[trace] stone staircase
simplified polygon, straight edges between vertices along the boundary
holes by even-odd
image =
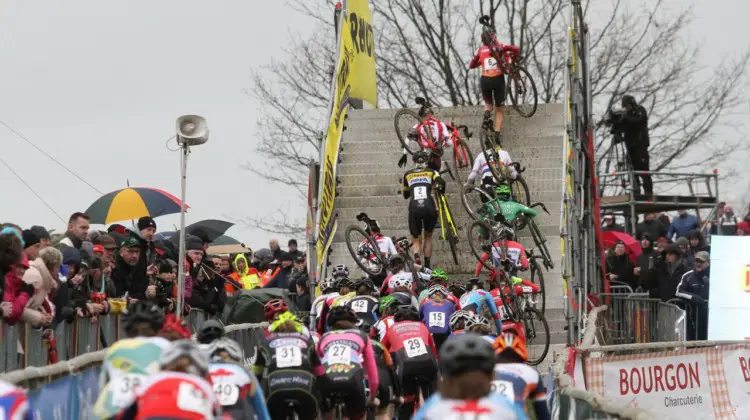
[[[344,235],[347,226],[358,223],[354,217],[362,210],[378,221],[386,236],[408,236],[407,202],[401,195],[401,178],[406,170],[412,167],[411,159],[407,168],[399,168],[396,163],[401,155],[401,147],[395,132],[393,119],[397,109],[374,110],[350,110],[345,125],[337,174],[340,183],[337,188],[336,209],[338,216],[338,227],[332,246],[331,262],[335,264],[344,263],[353,269],[357,268],[346,247]],[[547,241],[556,268],[544,274],[547,297],[545,315],[549,323],[552,343],[564,343],[563,289],[560,271],[560,250],[559,223],[563,180],[562,176],[564,123],[563,106],[558,104],[540,105],[536,115],[529,119],[521,117],[512,109],[506,111],[504,129],[504,146],[515,161],[519,161],[526,169],[524,176],[529,186],[532,202],[543,202],[551,214],[541,214],[536,220]],[[448,244],[438,238],[438,230],[435,234],[432,266],[446,269],[451,280],[463,283],[472,276],[476,261],[466,240],[466,230],[471,220],[461,204],[460,185],[445,174],[448,201],[459,230],[459,265],[453,263]],[[441,108],[436,116],[444,121],[468,125],[474,136],[468,143],[474,157],[481,151],[479,144],[479,130],[483,112],[479,107]],[[523,245],[531,246],[533,242],[526,231],[520,232]]]

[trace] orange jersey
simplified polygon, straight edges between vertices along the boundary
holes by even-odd
[[[494,77],[503,75],[503,71],[501,63],[498,63],[495,57],[491,53],[489,47],[482,45],[477,51],[470,64],[470,68],[482,67],[482,71],[481,75],[484,77]],[[517,46],[509,45],[504,45],[497,42],[498,49],[502,52],[509,50],[518,55],[519,49]]]

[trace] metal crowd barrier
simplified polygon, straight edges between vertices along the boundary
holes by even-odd
[[[70,323],[61,323],[55,329],[55,346],[58,361],[68,360],[84,354],[94,352],[105,348],[121,338],[122,331],[120,315],[106,315],[98,317],[98,322],[94,323],[88,318],[76,320]],[[0,322],[0,372],[9,372],[32,366],[45,366],[49,364],[50,356],[50,343],[42,337],[43,331],[21,323],[11,326]],[[193,332],[209,317],[201,309],[192,309],[186,319]]]
[[[686,316],[685,311],[673,303],[663,302],[658,299],[648,298],[647,294],[611,294],[602,296],[603,300],[609,303],[608,308],[603,315],[599,325],[602,329],[603,344],[609,345],[674,341],[682,341],[686,339]]]

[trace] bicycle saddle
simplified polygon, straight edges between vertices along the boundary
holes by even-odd
[[[483,25],[485,25],[489,23],[490,22],[490,18],[488,15],[484,15],[479,18],[479,23]]]
[[[426,99],[422,97],[416,97],[415,100],[416,104],[420,105],[421,106],[426,104]]]

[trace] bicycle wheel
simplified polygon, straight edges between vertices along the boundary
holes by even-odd
[[[469,229],[466,231],[466,235],[469,241],[469,248],[471,248],[471,252],[477,260],[482,263],[486,269],[491,270],[495,268],[492,264],[492,258],[488,258],[482,262],[482,254],[492,252],[492,246],[493,240],[492,229],[488,223],[480,220],[475,220],[469,225]]]
[[[536,305],[534,307],[542,313],[545,313],[546,305],[546,298],[544,277],[543,272],[537,261],[530,252],[526,252],[530,262],[530,276],[529,281],[539,286],[541,291],[540,290],[539,296],[533,296],[536,301]]]
[[[525,331],[527,347],[529,354],[527,364],[534,366],[540,364],[545,358],[549,350],[550,342],[550,332],[547,320],[540,311],[532,307],[526,306],[522,319]],[[535,351],[535,356],[531,355],[532,347],[541,346],[541,351],[538,353]],[[539,349],[534,348],[534,351]]]
[[[397,136],[403,148],[411,155],[422,148],[418,142],[409,139],[407,135],[412,131],[413,131],[415,126],[421,123],[421,118],[413,111],[409,109],[402,109],[397,111],[394,117],[394,125]]]
[[[546,240],[539,229],[534,219],[529,219],[528,224],[531,234],[536,246],[540,250],[543,261],[543,265],[549,270],[555,267],[552,261],[551,256],[548,249],[546,245]]]
[[[517,174],[517,178],[510,183],[512,197],[513,201],[523,204],[529,207],[531,204],[529,189],[528,185],[525,180],[525,179],[521,174]]]
[[[457,242],[458,244],[457,230],[453,221],[452,214],[450,210],[448,202],[444,195],[441,195],[441,202],[443,211],[441,211],[441,222],[446,234],[445,238],[449,244],[454,263],[457,265],[459,264],[457,252]]]
[[[491,130],[483,130],[482,143],[485,160],[494,178],[499,182],[501,182],[508,178],[507,175],[507,169],[503,166],[495,149],[494,142],[490,137],[493,134],[486,134]]]
[[[457,141],[456,145],[453,149],[452,161],[455,172],[456,180],[461,184],[463,184],[465,177],[462,176],[461,171],[472,167],[473,163],[473,157],[467,144],[459,138],[454,141]]]
[[[352,225],[347,227],[345,232],[346,244],[349,251],[352,257],[358,266],[369,275],[376,276],[384,271],[386,265],[379,248],[377,244],[371,236],[366,233],[363,229],[356,225]],[[376,261],[370,261],[364,253],[373,253],[376,257]],[[360,250],[360,243],[367,242],[362,250]]]
[[[472,220],[481,220],[480,214],[478,213],[478,209],[481,209],[484,203],[493,199],[488,192],[479,186],[467,185],[462,189],[461,200],[464,208]]]
[[[528,71],[523,66],[516,66],[514,74],[511,74],[508,79],[507,89],[507,93],[511,100],[514,109],[522,116],[528,118],[532,117],[536,112],[538,105],[538,95],[535,83]]]

